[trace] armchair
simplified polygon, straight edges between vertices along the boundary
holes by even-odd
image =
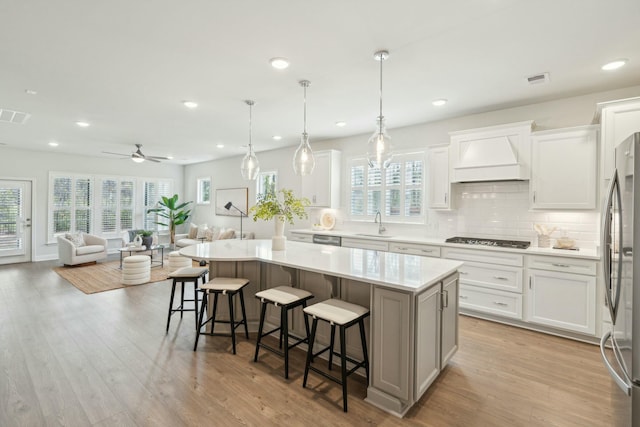
[[[58,253],[60,262],[65,265],[74,265],[91,262],[95,262],[108,257],[107,249],[108,245],[106,239],[93,235],[83,233],[81,237],[84,244],[79,244],[66,236],[57,236],[58,248]]]

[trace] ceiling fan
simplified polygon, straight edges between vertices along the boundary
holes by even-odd
[[[142,144],[135,144],[137,150],[130,154],[116,153],[103,151],[103,153],[108,154],[117,155],[126,157],[130,157],[133,161],[137,163],[141,163],[147,160],[153,162],[160,162],[160,160],[171,160],[167,157],[157,156],[148,156],[144,155],[141,151]]]

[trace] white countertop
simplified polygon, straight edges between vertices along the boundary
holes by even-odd
[[[238,240],[232,239],[194,245],[181,249],[180,254],[187,257],[212,261],[260,261],[364,282],[400,290],[410,291],[415,293],[420,292],[455,272],[464,263],[459,261],[361,249],[356,249],[287,241],[285,251],[271,251],[271,240]]]
[[[498,251],[516,253],[527,255],[540,255],[555,256],[593,260],[600,261],[600,255],[597,249],[593,248],[581,248],[578,250],[567,250],[548,248],[540,248],[532,244],[528,249],[506,248],[494,247],[475,245],[446,243],[444,238],[436,238],[402,235],[391,235],[388,237],[377,237],[374,232],[369,235],[362,235],[361,232],[352,232],[340,230],[323,230],[319,231],[307,229],[297,229],[290,232],[294,233],[307,234],[311,235],[315,234],[331,236],[336,236],[386,242],[393,242],[434,245],[445,247],[451,247],[469,249]]]

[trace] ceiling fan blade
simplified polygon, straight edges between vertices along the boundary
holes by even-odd
[[[170,160],[170,158],[161,156],[145,156],[146,159],[166,160]]]
[[[160,163],[160,160],[157,160],[154,158],[148,156],[144,158],[146,159],[145,160],[153,162]]]
[[[129,154],[118,153],[102,151],[102,153],[107,154],[116,155],[121,156],[128,157],[131,155]]]

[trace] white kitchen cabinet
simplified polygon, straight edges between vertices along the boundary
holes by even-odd
[[[315,168],[311,175],[301,177],[301,189],[302,197],[308,198],[311,203],[310,207],[335,208],[340,208],[340,198],[341,152],[336,150],[328,150],[314,152],[315,160]]]
[[[388,251],[389,247],[388,242],[370,239],[361,239],[357,238],[343,237],[341,240],[341,246],[345,247],[354,248],[375,250],[384,251]]]
[[[596,209],[597,179],[597,127],[593,126],[578,127],[532,133],[532,173],[530,187],[530,196],[532,209]]]
[[[388,245],[388,251],[391,252],[407,254],[423,256],[435,257],[440,258],[441,250],[440,246],[429,245],[421,244],[413,244],[398,242],[390,242]]]
[[[599,103],[597,109],[595,120],[601,124],[600,136],[601,140],[601,145],[602,167],[601,174],[602,178],[606,180],[610,179],[614,168],[614,147],[633,133],[640,131],[640,97],[633,98]]]
[[[429,209],[450,209],[451,205],[451,185],[449,179],[449,146],[429,147],[428,154],[428,202]]]
[[[591,276],[543,270],[529,269],[528,273],[529,279],[529,288],[527,292],[528,308],[526,320],[530,322],[567,330],[591,335],[595,335],[596,317],[596,278]]]

